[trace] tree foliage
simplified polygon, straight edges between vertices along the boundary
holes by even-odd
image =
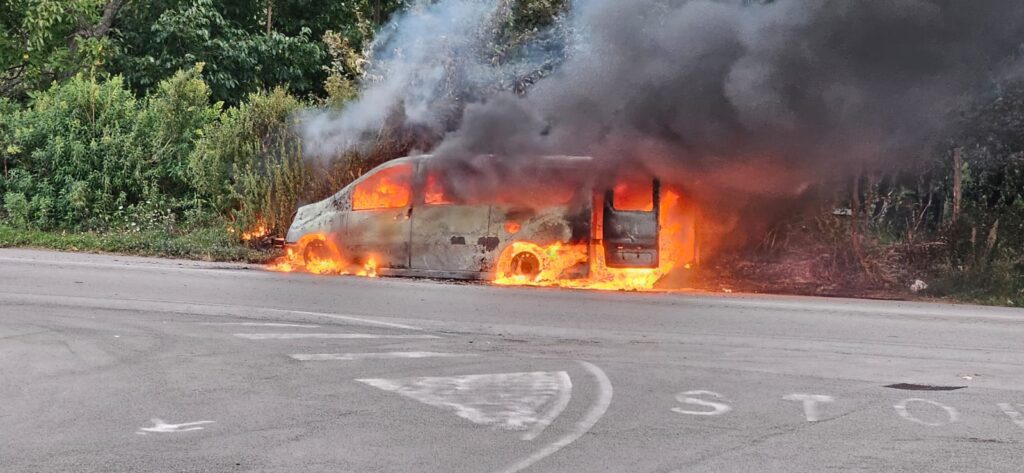
[[[92,34],[95,30],[92,26],[102,19],[106,2],[102,0],[8,0],[0,3],[0,97],[24,98],[29,92],[42,86],[53,79],[64,77],[84,68],[95,70],[102,66],[110,46],[103,33]]]
[[[314,2],[306,0],[243,1],[183,0],[158,0],[129,3],[122,14],[115,39],[118,50],[110,70],[124,75],[136,91],[143,94],[179,69],[188,68],[198,62],[205,63],[205,76],[215,100],[236,104],[253,92],[284,86],[299,96],[322,96],[329,63],[328,46],[320,41],[329,30],[341,35],[355,50],[360,50],[374,30],[374,5],[380,4],[379,13],[383,19],[399,6],[399,2],[378,1]]]

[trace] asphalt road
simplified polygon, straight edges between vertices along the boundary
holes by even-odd
[[[1013,472],[1024,472],[1024,310],[809,298],[692,294],[645,294],[508,288],[408,280],[276,274],[249,267],[123,257],[0,250],[0,472],[221,472],[242,471],[297,472]]]

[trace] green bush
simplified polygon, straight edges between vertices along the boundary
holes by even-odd
[[[35,94],[30,109],[16,114],[12,124],[13,136],[6,150],[6,165],[21,171],[16,175],[8,174],[5,178],[7,187],[17,187],[31,202],[27,223],[46,228],[57,226],[64,228],[95,227],[100,225],[101,218],[116,209],[139,202],[145,194],[146,185],[140,178],[141,172],[137,146],[133,139],[137,116],[137,101],[118,77],[102,82],[79,74],[65,83],[53,85],[49,90]]]
[[[188,70],[179,71],[168,79],[160,83],[154,92],[146,99],[138,117],[138,126],[135,131],[135,139],[144,151],[141,157],[143,161],[143,181],[153,184],[151,198],[166,197],[177,199],[194,197],[194,190],[188,169],[189,158],[205,128],[218,120],[222,107],[221,103],[210,104],[211,90],[201,77],[203,66],[200,64]]]
[[[16,192],[9,192],[4,195],[4,209],[10,222],[16,225],[23,227],[27,226],[31,219],[32,213],[28,199],[24,193]]]
[[[7,111],[0,120],[0,153],[5,165],[0,190],[11,195],[11,205],[3,205],[11,224],[44,229],[93,230],[165,227],[177,221],[178,216],[193,207],[201,206],[189,170],[189,159],[204,130],[219,119],[221,104],[209,104],[210,90],[201,78],[202,66],[179,72],[159,85],[151,96],[138,101],[118,76],[107,80],[80,75],[34,95],[30,108],[18,111],[3,101],[0,108]]]
[[[262,224],[275,233],[281,233],[290,223],[291,216],[298,204],[311,198],[310,184],[314,181],[309,166],[302,161],[301,142],[295,131],[294,115],[304,104],[279,87],[272,91],[253,94],[238,107],[226,111],[219,122],[207,127],[190,160],[190,168],[195,186],[203,197],[209,200],[217,210],[232,217],[238,229],[247,230]]]

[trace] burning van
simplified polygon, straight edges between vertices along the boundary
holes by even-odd
[[[616,173],[617,181],[605,183],[590,157],[549,156],[513,162],[492,156],[455,160],[424,155],[397,159],[377,167],[326,200],[301,207],[286,235],[287,256],[272,266],[277,270],[343,274],[413,276],[461,279],[487,279],[499,284],[542,285],[612,289],[648,289],[670,271],[692,267],[699,259],[695,230],[697,213],[675,190],[665,187],[653,175]]]

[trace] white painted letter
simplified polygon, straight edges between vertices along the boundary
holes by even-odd
[[[953,407],[947,406],[938,402],[930,400],[918,398],[910,398],[902,401],[894,406],[899,415],[904,418],[923,425],[935,427],[957,422],[959,417],[957,411]],[[949,422],[927,422],[917,418],[909,413],[907,406],[911,402],[920,402],[932,405],[944,409],[949,418]]]
[[[998,405],[1007,416],[1017,425],[1022,428],[1024,428],[1024,417],[1019,411],[1015,410],[1013,406],[1009,403],[999,403]],[[1020,407],[1024,407],[1024,405],[1019,405]]]
[[[805,415],[808,422],[817,422],[820,418],[817,403],[827,403],[834,402],[834,400],[831,396],[823,395],[801,394],[791,394],[783,397],[784,400],[795,401],[802,401]]]
[[[715,416],[724,414],[732,410],[731,406],[723,403],[703,400],[687,396],[705,395],[724,400],[723,396],[715,392],[702,390],[696,390],[676,394],[677,401],[682,403],[707,407],[713,409],[709,411],[696,411],[686,410],[678,407],[671,409],[674,412],[682,414],[705,416]]]

